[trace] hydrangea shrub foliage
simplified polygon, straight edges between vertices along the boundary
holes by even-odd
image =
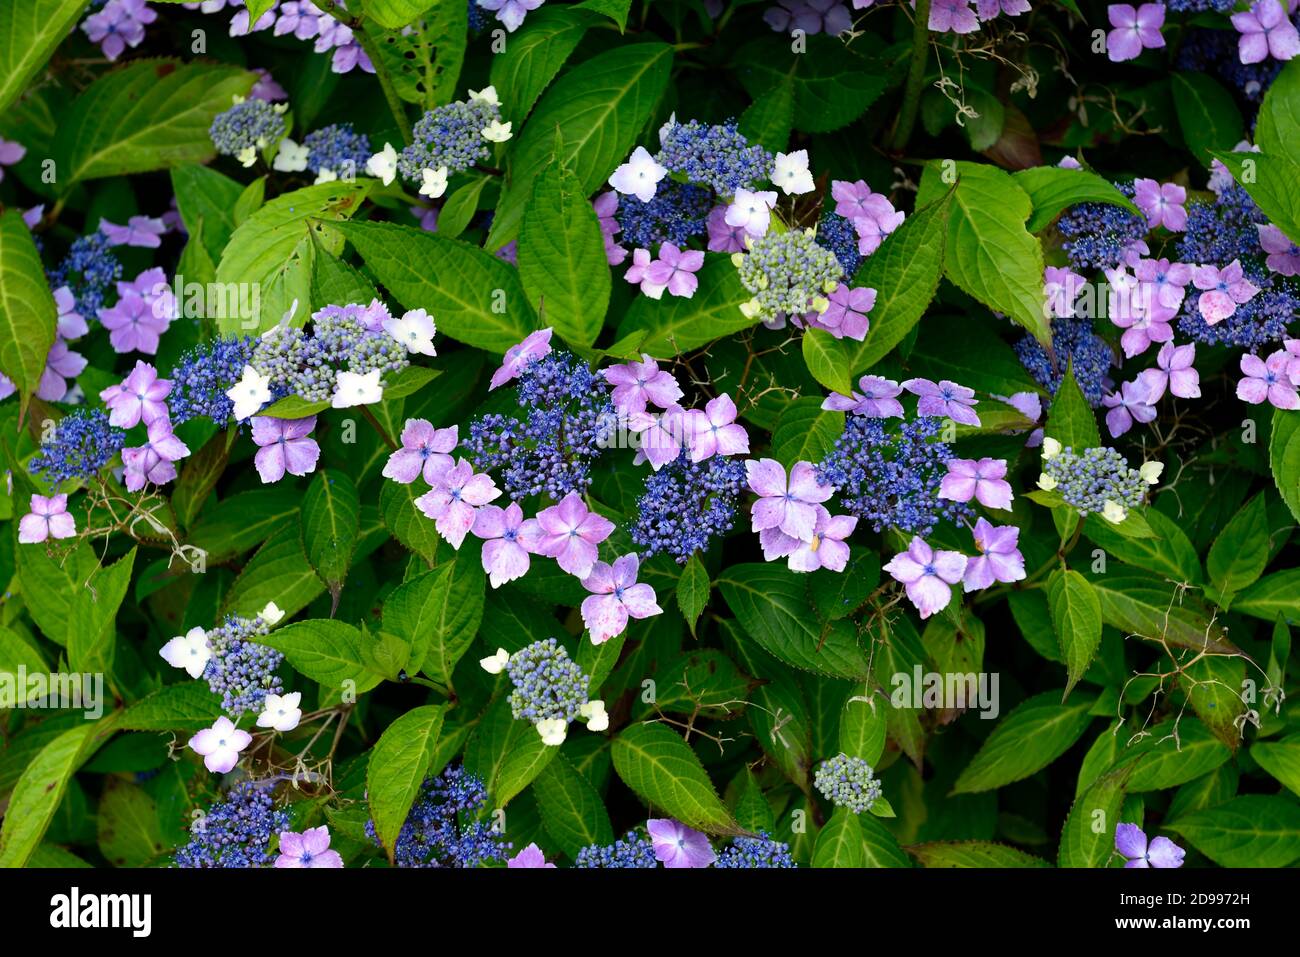
[[[1300,755],[1290,630],[1300,615],[1300,326],[1300,33],[1283,0],[1177,0],[1133,6],[1080,0],[470,0],[34,0],[0,5],[0,659],[0,866],[235,867],[1284,867],[1300,860]]]

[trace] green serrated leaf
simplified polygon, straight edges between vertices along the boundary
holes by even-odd
[[[713,834],[732,834],[737,830],[734,820],[719,798],[700,760],[680,736],[663,724],[648,722],[627,726],[613,739],[612,756],[615,769],[621,779],[656,812],[663,812],[689,826]]]
[[[446,705],[425,705],[405,712],[388,725],[371,751],[367,767],[366,782],[367,799],[377,835],[391,862],[398,834],[429,772],[446,711]]]
[[[995,789],[1030,776],[1048,765],[1072,746],[1093,721],[1089,711],[1096,699],[1094,695],[1079,693],[1068,703],[1062,705],[1060,696],[1052,690],[1035,696],[1020,704],[1000,722],[958,778],[953,790],[954,794],[971,793]]]

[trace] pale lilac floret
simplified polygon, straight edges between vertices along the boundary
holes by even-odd
[[[427,517],[434,520],[436,531],[457,551],[475,521],[477,509],[499,497],[501,493],[489,475],[475,473],[470,462],[463,458],[456,465],[437,474],[430,490],[414,500],[416,507]]]
[[[116,352],[123,353],[138,351],[152,355],[157,353],[161,334],[165,332],[170,322],[170,317],[165,315],[160,316],[147,299],[129,286],[123,290],[120,286],[121,297],[113,307],[98,309],[98,317],[102,325],[110,331],[110,342]]]
[[[623,229],[615,216],[619,203],[619,195],[615,190],[609,190],[598,196],[593,202],[593,208],[597,215],[599,227],[602,234],[608,265],[619,265],[627,258],[628,250],[617,242],[614,237]]]
[[[325,868],[334,869],[343,867],[343,860],[337,851],[330,849],[330,837],[327,825],[322,825],[314,828],[306,829],[302,834],[286,831],[279,834],[279,855],[273,865],[277,868]]]
[[[776,527],[785,534],[801,541],[811,541],[817,518],[816,506],[828,500],[833,495],[833,487],[817,482],[815,466],[811,462],[799,461],[791,468],[788,481],[784,467],[775,459],[765,458],[745,462],[749,488],[759,496],[752,509],[752,530],[757,532]]]
[[[705,835],[673,819],[649,819],[646,823],[646,828],[651,840],[656,858],[667,868],[705,868],[715,863],[717,856]]]
[[[551,351],[550,342],[553,330],[549,327],[529,334],[524,340],[508,349],[501,365],[491,377],[489,392],[516,378],[527,365],[547,354]]]
[[[1031,6],[1028,0],[976,0],[978,18],[982,21],[987,21],[996,17],[1000,12],[1010,16],[1016,16],[1030,11]]]
[[[1110,410],[1106,415],[1106,425],[1112,437],[1118,437],[1128,432],[1135,423],[1148,423],[1156,417],[1156,409],[1149,399],[1148,388],[1136,381],[1122,383],[1120,389],[1103,397],[1103,405]]]
[[[1182,231],[1186,229],[1187,213],[1185,208],[1186,196],[1186,188],[1173,183],[1161,184],[1151,178],[1139,178],[1134,181],[1134,202],[1146,217],[1150,228],[1154,229],[1162,226],[1171,231]]]
[[[927,618],[946,607],[951,599],[951,587],[962,580],[967,563],[967,557],[954,551],[936,550],[918,536],[914,536],[905,552],[896,554],[884,568],[895,580],[903,584],[908,598],[917,609],[922,619]]]
[[[1293,276],[1300,275],[1300,249],[1277,226],[1269,224],[1257,226],[1260,245],[1267,255],[1265,264],[1273,271],[1284,276]]]
[[[253,442],[259,447],[253,462],[263,483],[278,482],[286,473],[298,476],[304,476],[314,471],[320,454],[320,446],[310,435],[316,423],[315,415],[299,419],[288,419],[264,416],[255,416],[251,420]]]
[[[653,263],[652,255],[648,249],[638,248],[633,251],[632,262],[624,274],[625,281],[639,285],[642,293],[654,299],[660,299],[666,289],[665,285],[655,283],[650,278],[650,270]]]
[[[1186,288],[1192,281],[1192,266],[1168,260],[1144,258],[1139,260],[1134,267],[1134,276],[1143,286],[1142,301],[1155,310],[1157,314],[1169,319],[1176,315],[1185,298]]]
[[[210,772],[224,774],[232,770],[238,761],[240,753],[251,743],[253,737],[247,732],[236,728],[229,718],[223,715],[217,719],[213,725],[194,734],[188,741],[188,747],[204,758],[204,765]]]
[[[684,394],[674,376],[668,371],[659,369],[657,361],[643,352],[640,362],[633,360],[605,368],[601,374],[613,387],[611,399],[617,411],[628,414],[644,411],[650,402],[664,410],[676,404]]]
[[[1212,265],[1197,266],[1192,273],[1192,284],[1198,289],[1203,290],[1198,300],[1198,308],[1207,325],[1213,325],[1235,314],[1237,306],[1246,303],[1258,293],[1259,289],[1245,277],[1239,260],[1233,260],[1228,266],[1219,269]]]
[[[767,562],[785,556],[789,569],[799,572],[811,572],[823,568],[836,572],[845,571],[851,550],[845,541],[857,526],[857,516],[834,516],[820,503],[816,507],[816,517],[813,533],[809,540],[802,541],[786,534],[776,527],[760,531],[760,544]]]
[[[717,206],[711,210],[706,220],[707,234],[707,247],[708,251],[727,253],[743,252],[745,248],[745,229],[741,226],[732,226],[727,221],[728,206]]]
[[[685,414],[684,424],[686,437],[690,450],[690,457],[693,462],[701,462],[715,455],[735,455],[749,452],[749,440],[746,429],[735,421],[738,413],[734,402],[729,395],[723,394],[709,401],[703,410],[691,410]]]
[[[478,509],[471,529],[474,535],[483,540],[481,559],[484,571],[488,573],[491,586],[495,588],[521,577],[529,571],[531,546],[529,533],[534,527],[526,523],[520,506],[513,502],[504,509],[495,505],[485,505]]]
[[[144,26],[156,21],[157,13],[147,6],[143,0],[109,0],[100,10],[88,16],[80,26],[91,42],[100,44],[102,52],[108,60],[115,61],[129,47],[134,48],[143,41],[145,34]]]
[[[532,549],[534,553],[554,558],[563,570],[579,578],[587,578],[598,558],[597,546],[611,534],[615,527],[613,522],[590,510],[577,492],[570,492],[560,503],[542,510],[535,518],[525,523],[529,541],[535,543]]]
[[[35,544],[51,539],[65,539],[76,535],[75,519],[67,511],[67,494],[58,494],[47,497],[32,493],[30,500],[30,512],[19,520],[18,541],[24,544]]]
[[[980,420],[972,407],[979,402],[974,397],[974,391],[949,380],[942,380],[938,383],[922,378],[913,378],[903,382],[901,386],[919,397],[917,413],[923,416],[947,416],[957,423],[972,426],[980,426]]]
[[[159,378],[155,366],[137,359],[134,369],[120,384],[108,387],[100,392],[100,397],[110,410],[109,423],[117,428],[131,428],[143,421],[147,426],[159,419],[168,417],[168,407],[165,400],[171,389],[171,382]]]
[[[1253,404],[1267,402],[1278,409],[1289,410],[1300,408],[1300,396],[1291,375],[1295,357],[1285,350],[1277,350],[1264,359],[1250,353],[1240,356],[1240,369],[1244,376],[1237,384],[1236,393],[1241,400]]]
[[[48,352],[46,362],[36,392],[38,398],[49,401],[58,401],[64,399],[69,390],[68,380],[76,378],[86,367],[89,361],[79,353],[72,351],[63,339],[55,339]]]
[[[982,517],[977,520],[973,532],[975,546],[979,554],[968,559],[963,578],[963,590],[969,592],[984,589],[997,582],[1008,583],[1023,580],[1026,576],[1023,557],[1018,548],[1019,526],[994,526]]]
[[[26,154],[27,150],[25,146],[15,141],[9,141],[0,137],[0,183],[4,178],[4,167],[14,165],[21,161]],[[24,220],[30,229],[36,224],[29,220],[28,215],[24,214]],[[34,217],[38,223],[43,213],[43,206],[37,207],[41,212]]]
[[[627,430],[638,437],[638,452],[634,460],[635,465],[647,460],[655,471],[675,460],[686,442],[686,414],[680,405],[674,404],[660,414],[646,411],[635,413],[628,417]]]
[[[1287,10],[1279,0],[1257,0],[1248,10],[1232,14],[1230,20],[1239,34],[1238,49],[1240,62],[1244,64],[1258,63],[1271,56],[1277,60],[1286,61],[1300,53],[1300,35],[1288,15]]]
[[[1196,398],[1200,396],[1199,372],[1194,368],[1195,354],[1195,345],[1191,343],[1177,346],[1168,341],[1158,350],[1156,367],[1143,370],[1138,377],[1138,384],[1147,391],[1147,402],[1153,405],[1161,399],[1167,389],[1175,397],[1186,398]]]
[[[928,27],[932,32],[953,32],[959,34],[966,34],[979,30],[979,21],[974,10],[970,7],[970,0],[933,0],[930,12]]]
[[[89,330],[86,321],[82,315],[76,311],[76,303],[74,295],[67,286],[62,286],[52,292],[57,310],[56,330],[59,337],[68,340],[76,339],[87,334]]]
[[[458,425],[438,430],[426,419],[407,419],[401,435],[401,447],[390,455],[382,472],[383,476],[402,484],[409,484],[422,475],[425,481],[432,484],[439,473],[451,467],[454,463],[451,454],[458,444]]]
[[[1044,271],[1044,292],[1048,307],[1052,315],[1059,318],[1073,318],[1075,313],[1075,302],[1087,281],[1084,277],[1067,268],[1047,266]]]
[[[853,392],[848,397],[834,392],[823,401],[822,408],[827,410],[842,411],[874,418],[904,417],[904,408],[897,398],[902,392],[902,387],[898,383],[880,376],[866,375],[859,379],[859,392]]]
[[[174,434],[170,421],[166,418],[156,420],[148,426],[146,443],[142,446],[122,449],[121,455],[124,468],[124,482],[128,491],[139,491],[148,483],[162,485],[177,478],[175,462],[189,455],[190,451],[181,439]]]
[[[528,12],[538,9],[543,4],[545,0],[477,0],[478,5],[482,8],[495,13],[497,18],[506,28],[508,32],[514,32],[523,22]]]
[[[877,290],[867,287],[850,287],[842,281],[829,295],[829,305],[823,313],[812,312],[805,316],[805,321],[828,332],[837,339],[846,338],[863,342],[869,328],[868,315],[876,303]]]
[[[952,459],[947,462],[948,471],[941,481],[939,497],[957,502],[969,502],[973,497],[987,508],[1010,510],[1013,497],[1011,486],[1006,480],[1007,464],[1005,460],[985,457],[978,460],[966,459]]]
[[[1184,850],[1166,837],[1159,836],[1149,842],[1146,835],[1138,825],[1127,823],[1119,823],[1116,828],[1115,839],[1115,850],[1126,858],[1125,868],[1177,868],[1182,866],[1185,854]]]
[[[833,180],[832,185],[832,197],[836,202],[835,213],[851,221],[859,238],[858,250],[861,255],[868,256],[878,248],[885,237],[900,225],[906,216],[902,212],[896,211],[885,195],[874,193],[864,180],[850,181]]]
[[[158,248],[161,244],[160,237],[166,233],[167,229],[162,219],[139,215],[129,217],[128,225],[118,225],[101,218],[99,224],[99,229],[107,238],[112,246],[122,245],[145,248]]]
[[[1106,51],[1111,62],[1122,62],[1137,58],[1144,49],[1156,49],[1165,47],[1165,42],[1160,30],[1165,20],[1165,5],[1160,3],[1147,3],[1137,7],[1127,4],[1112,4],[1107,7],[1108,19],[1113,28],[1107,35]]]
[[[521,849],[515,856],[507,860],[507,869],[555,869],[558,865],[546,862],[544,854],[538,845],[534,842]]]
[[[671,295],[684,298],[692,298],[698,287],[698,279],[695,274],[704,264],[704,252],[697,250],[682,250],[671,242],[663,242],[660,247],[658,258],[649,264],[646,271],[646,278],[653,286],[665,288]]]
[[[636,552],[616,558],[612,565],[596,561],[581,584],[592,594],[582,601],[581,616],[589,632],[593,644],[600,644],[620,634],[626,629],[629,619],[642,619],[663,613],[652,586],[637,582],[639,560]]]

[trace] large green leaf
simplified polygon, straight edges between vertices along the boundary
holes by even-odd
[[[112,565],[98,569],[74,595],[69,623],[67,648],[70,667],[75,671],[85,674],[111,672],[115,654],[116,627],[115,620],[130,583],[137,548],[133,548]]]
[[[340,226],[340,231],[356,248],[368,267],[401,305],[408,309],[426,308],[435,318],[439,331],[464,343],[502,354],[536,328],[536,316],[529,304],[515,268],[478,248],[456,240],[450,240],[414,228],[386,223],[355,222]]]
[[[1300,796],[1300,734],[1293,734],[1276,741],[1257,741],[1250,749],[1250,755],[1265,771],[1295,794]]]
[[[1254,141],[1265,153],[1285,155],[1288,150],[1295,150],[1300,140],[1300,62],[1287,61],[1268,87],[1258,113]]]
[[[85,722],[63,732],[43,747],[23,772],[10,797],[0,832],[0,867],[9,868],[23,867],[39,844],[53,818],[73,774],[88,755],[94,737],[105,729],[97,722]]]
[[[990,308],[1006,314],[1045,344],[1050,343],[1050,329],[1044,305],[1043,278],[1043,253],[1040,243],[1024,226],[1033,209],[1030,198],[1007,172],[982,164],[956,162],[956,186],[944,253],[945,273],[954,284]],[[944,181],[944,164],[932,163],[925,168],[917,198],[918,206],[936,201],[949,190],[950,183]]]
[[[572,858],[585,846],[611,844],[614,836],[609,816],[599,794],[583,775],[577,771],[561,753],[533,781],[532,788],[545,829],[561,851]]]
[[[1047,436],[1058,440],[1063,447],[1070,448],[1079,453],[1086,449],[1099,446],[1101,442],[1094,412],[1088,404],[1075,380],[1072,369],[1068,369],[1061,382],[1050,406],[1045,432]]]
[[[554,164],[537,175],[533,194],[523,214],[518,251],[518,270],[529,304],[569,343],[590,348],[601,331],[610,296],[611,278],[598,218],[574,174]]]
[[[495,250],[517,237],[524,206],[532,195],[535,179],[553,160],[557,135],[562,147],[556,161],[573,171],[585,194],[595,191],[627,156],[649,120],[668,81],[672,54],[671,47],[660,43],[637,43],[606,50],[570,70],[546,92],[511,149],[503,191],[486,245]]]
[[[1300,193],[1293,188],[1300,179],[1300,163],[1285,154],[1245,153],[1214,151],[1211,155],[1220,160],[1233,176],[1245,189],[1269,220],[1294,242],[1300,239]]]
[[[100,799],[97,815],[97,842],[101,853],[108,862],[116,867],[142,867],[166,850],[156,804],[144,789],[115,777],[111,777]]]
[[[1290,798],[1281,796],[1242,795],[1216,807],[1187,814],[1169,823],[1168,827],[1184,837],[1198,850],[1223,867],[1269,868],[1285,867],[1300,859],[1300,805]]]
[[[1232,94],[1218,81],[1207,73],[1173,72],[1170,78],[1172,96],[1186,146],[1207,166],[1213,150],[1231,150],[1243,137],[1243,120]]]
[[[1000,868],[1043,868],[1052,866],[1046,861],[1007,845],[986,841],[954,841],[950,842],[931,842],[911,846],[907,849],[925,868],[972,868],[977,869]]]
[[[202,681],[186,681],[166,686],[134,703],[121,714],[116,726],[123,730],[148,731],[197,731],[211,726],[222,713],[220,696],[214,695]]]
[[[350,690],[359,694],[376,686],[383,677],[371,668],[366,651],[366,638],[355,626],[336,620],[313,619],[291,623],[257,639],[260,643],[281,651],[291,666],[306,677],[318,682],[327,689],[338,692],[351,682]]]
[[[292,616],[305,607],[324,590],[324,585],[313,569],[303,550],[302,537],[297,519],[291,519],[280,526],[242,568],[238,578],[224,597],[223,612],[248,617],[258,614],[269,602],[274,601],[286,615]]]
[[[348,572],[359,539],[360,523],[360,502],[355,484],[347,474],[336,469],[316,471],[303,500],[301,522],[304,546],[308,560],[334,596],[338,596]]]
[[[1071,206],[1081,203],[1103,203],[1122,207],[1136,215],[1140,214],[1136,206],[1114,186],[1097,174],[1086,171],[1049,166],[1040,166],[1014,172],[1013,179],[1029,196],[1034,209],[1025,227],[1031,232],[1036,233],[1045,227],[1061,212]]]
[[[1114,836],[1124,802],[1127,771],[1116,771],[1103,776],[1090,786],[1072,805],[1062,830],[1058,853],[1058,866],[1076,868],[1097,868],[1105,866],[1114,853]]]
[[[1102,624],[1100,602],[1091,584],[1079,572],[1066,569],[1053,572],[1048,581],[1047,592],[1054,627],[1068,671],[1066,697],[1087,670],[1101,642]]]
[[[408,641],[412,649],[409,671],[422,670],[435,680],[448,683],[458,662],[471,645],[483,616],[485,579],[475,556],[459,556],[453,561],[446,561],[398,586],[385,601],[383,609],[383,625],[386,630]]]
[[[885,65],[858,55],[856,51],[830,36],[813,35],[803,37],[807,49],[795,51],[787,37],[764,37],[738,50],[734,61],[739,64],[738,77],[752,97],[757,98],[784,83],[791,84],[794,100],[793,119],[796,129],[811,133],[825,133],[844,127],[862,115],[888,86],[889,79]]]
[[[788,402],[773,430],[771,453],[776,459],[789,468],[799,461],[819,461],[831,450],[844,429],[845,413],[821,408],[823,399],[819,396],[804,396]]]
[[[136,60],[99,78],[80,94],[60,122],[53,149],[57,164],[59,189],[64,193],[81,180],[118,176],[207,161],[216,154],[209,130],[217,114],[231,107],[234,97],[247,95],[257,76],[237,67],[207,63],[183,63],[170,59]]]
[[[370,753],[366,776],[367,799],[377,835],[391,862],[397,837],[429,771],[446,710],[446,705],[426,705],[404,712],[386,728]]]
[[[193,236],[199,234],[200,228],[203,245],[213,262],[218,262],[229,238],[237,226],[234,217],[234,208],[244,189],[242,184],[208,167],[199,165],[186,165],[173,168],[170,175],[177,206],[187,230]]]
[[[1275,621],[1280,614],[1287,623],[1300,623],[1300,568],[1292,568],[1265,576],[1239,594],[1233,604],[1234,612],[1250,615],[1270,621]]]
[[[1300,523],[1300,415],[1285,410],[1274,409],[1269,451],[1272,474],[1279,493],[1295,518]]]
[[[1097,699],[1093,695],[1080,693],[1064,705],[1056,691],[1048,691],[1022,702],[996,727],[958,778],[952,792],[958,794],[992,790],[1030,776],[1048,765],[1072,746],[1092,721],[1090,710]]]
[[[313,260],[317,247],[337,255],[343,242],[335,226],[354,215],[376,180],[365,178],[351,183],[341,181],[309,186],[281,195],[264,205],[233,232],[217,267],[216,282],[224,284],[254,283],[259,291],[256,315],[249,317],[230,310],[217,318],[221,333],[242,335],[265,331],[279,323],[296,299],[298,304],[290,324],[301,327],[312,311]]]
[[[454,96],[466,52],[468,23],[466,5],[427,0],[368,0],[366,7],[374,20],[365,26],[383,69],[389,74],[399,99],[431,108],[449,102]],[[377,6],[379,13],[370,13],[371,5]],[[417,7],[427,8],[419,13],[410,13]],[[406,24],[417,19],[421,21],[406,28]],[[402,25],[394,26],[397,20],[406,20]]]
[[[855,679],[865,678],[869,671],[866,657],[858,644],[855,626],[844,620],[821,624],[807,596],[806,577],[775,564],[738,564],[726,569],[716,582],[744,631],[773,656],[797,668],[824,675]]]
[[[1240,653],[1228,640],[1221,625],[1211,623],[1208,616],[1190,596],[1186,596],[1173,584],[1159,577],[1134,573],[1130,574],[1109,574],[1090,577],[1101,603],[1103,621],[1127,633],[1153,641],[1163,639],[1177,646],[1226,654]]]
[[[816,868],[860,868],[866,866],[866,858],[864,838],[858,815],[842,807],[836,809],[818,835],[813,851],[812,866]]]
[[[40,383],[49,350],[55,339],[57,311],[36,247],[18,209],[8,209],[0,217],[0,371],[12,381],[20,395],[23,408]]]
[[[734,833],[736,829],[733,819],[719,798],[700,760],[681,737],[664,724],[649,722],[629,725],[614,739],[612,750],[613,763],[619,777],[657,813],[663,812],[689,826],[714,834]]]
[[[1234,595],[1252,584],[1259,578],[1268,562],[1270,551],[1269,525],[1264,493],[1260,493],[1253,497],[1228,523],[1214,540],[1206,559],[1206,568],[1211,581],[1219,592],[1218,605],[1228,608]]]
[[[1116,559],[1182,582],[1198,583],[1202,577],[1200,562],[1195,549],[1180,525],[1155,508],[1146,509],[1144,516],[1155,537],[1134,538],[1115,531],[1116,526],[1102,518],[1092,515],[1084,524],[1083,534]]]
[[[548,86],[576,48],[591,23],[591,17],[576,14],[571,10],[563,10],[547,7],[532,13],[522,28],[510,38],[505,50],[491,59],[490,78],[498,93],[504,118],[518,123],[525,119],[544,89]]]
[[[0,5],[0,113],[7,112],[27,87],[30,80],[45,64],[56,47],[68,36],[81,13],[88,5],[88,0],[14,0]]]
[[[479,723],[466,746],[464,758],[466,765],[485,781],[493,808],[503,808],[534,781],[558,755],[559,748],[545,744],[531,721],[513,719],[508,698],[500,697]]]
[[[450,6],[450,4],[439,4],[437,0],[362,0],[361,6],[364,13],[386,29],[398,30],[414,22],[436,6]]]

